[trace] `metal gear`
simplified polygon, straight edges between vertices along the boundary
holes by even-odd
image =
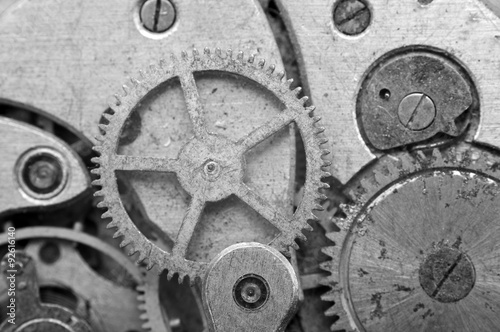
[[[53,227],[30,227],[17,230],[16,237],[17,241],[30,240],[24,250],[32,258],[36,267],[40,286],[55,286],[70,290],[82,298],[83,302],[76,305],[75,313],[88,321],[93,329],[109,331],[142,330],[171,331],[168,320],[159,302],[158,288],[159,276],[147,274],[145,270],[137,266],[125,255],[117,249],[90,235],[69,229]],[[114,261],[127,272],[137,286],[137,292],[132,288],[119,285],[96,273],[83,259],[75,247],[74,243],[82,244],[102,253]],[[53,244],[57,242],[57,259],[53,261],[46,261],[43,256],[43,249],[47,243]],[[0,246],[6,245],[7,236],[1,236]],[[0,289],[4,287],[0,284]]]
[[[95,194],[104,198],[98,206],[107,209],[102,218],[113,218],[107,227],[118,228],[115,237],[124,237],[121,247],[130,246],[130,255],[139,252],[139,261],[148,260],[148,270],[157,265],[159,271],[168,270],[169,279],[178,272],[180,282],[188,275],[192,283],[202,275],[208,263],[186,259],[186,250],[206,203],[218,201],[234,194],[278,229],[280,233],[269,245],[283,252],[287,252],[289,246],[297,248],[296,239],[306,240],[302,230],[312,229],[307,221],[316,219],[312,211],[321,208],[318,201],[327,198],[318,191],[329,186],[320,180],[330,175],[321,168],[329,164],[321,158],[329,152],[319,147],[327,141],[319,136],[325,129],[315,125],[321,118],[310,116],[315,107],[304,107],[308,97],[298,98],[301,89],[290,90],[291,80],[285,82],[283,73],[274,74],[274,65],[264,68],[265,60],[257,61],[253,55],[247,58],[241,52],[234,58],[231,50],[224,54],[217,48],[214,54],[206,48],[202,56],[194,49],[191,56],[184,52],[180,60],[172,55],[170,63],[161,60],[159,66],[151,66],[147,74],[142,73],[139,80],[132,79],[133,88],[124,87],[125,94],[116,98],[116,102],[110,105],[114,113],[104,115],[109,121],[109,125],[100,125],[104,135],[98,139],[101,143],[93,149],[101,155],[93,160],[99,167],[92,171],[101,177],[93,183],[103,188]],[[135,107],[153,90],[166,81],[175,77],[179,78],[185,97],[188,111],[195,135],[181,150],[177,159],[150,157],[139,157],[116,154],[121,131]],[[284,105],[284,110],[265,124],[236,141],[208,132],[203,114],[203,106],[200,101],[193,73],[206,71],[232,74],[251,80],[270,92]],[[162,249],[144,236],[128,215],[121,201],[115,174],[115,170],[136,170],[154,172],[175,172],[182,186],[192,198],[171,251]],[[276,209],[247,185],[243,183],[245,164],[244,153],[291,123],[295,123],[304,141],[307,168],[303,199],[292,217]]]
[[[320,266],[331,274],[323,283],[332,289],[323,296],[323,300],[336,302],[325,314],[339,317],[332,327],[332,331],[342,330],[349,331],[496,331],[500,325],[500,277],[498,273],[500,196],[500,158],[489,150],[464,143],[456,148],[384,156],[360,177],[348,184],[349,194],[354,203],[340,206],[345,215],[333,220],[341,230],[327,235],[336,245],[323,248],[323,252],[333,258]]]

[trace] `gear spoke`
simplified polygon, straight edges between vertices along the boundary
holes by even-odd
[[[184,95],[189,115],[194,128],[195,136],[200,138],[206,136],[207,132],[204,123],[204,108],[201,103],[199,94],[193,74],[191,71],[187,71],[178,76],[180,81]]]
[[[181,257],[185,257],[188,246],[194,232],[195,228],[199,221],[202,213],[205,206],[205,201],[199,197],[193,196],[192,198],[186,214],[183,219],[182,224],[178,233],[176,241],[172,251],[174,256]]]
[[[178,167],[178,160],[174,159],[170,159],[153,157],[141,157],[121,155],[114,155],[112,162],[115,170],[132,171],[136,170],[139,171],[162,172],[176,172]]]
[[[239,187],[235,193],[235,195],[239,198],[273,225],[281,232],[284,233],[289,234],[294,231],[291,225],[290,219],[283,215],[279,212],[274,209],[274,207],[269,204],[267,200],[258,195],[255,191],[246,185],[247,184],[242,183]]]
[[[271,136],[294,121],[296,116],[295,112],[282,112],[281,114],[275,117],[270,121],[267,122],[263,125],[254,130],[244,137],[237,142],[240,147],[240,154],[244,153],[258,144]]]

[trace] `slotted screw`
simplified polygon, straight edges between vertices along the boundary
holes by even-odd
[[[360,34],[367,29],[371,21],[371,12],[369,7],[362,0],[341,0],[336,3],[333,15],[335,25],[339,31],[347,35],[356,35]]]
[[[170,1],[166,0],[146,0],[142,6],[140,12],[141,21],[144,27],[148,30],[155,33],[161,33],[166,31],[172,26],[175,21],[176,15],[175,9],[173,5]]]

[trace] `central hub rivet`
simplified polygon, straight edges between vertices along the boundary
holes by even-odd
[[[261,277],[257,275],[250,274],[242,277],[238,280],[234,286],[233,292],[233,296],[235,301],[241,308],[249,310],[256,310],[262,307],[267,301],[269,294],[269,287],[266,281]]]
[[[213,178],[218,176],[220,172],[220,165],[216,162],[212,160],[210,160],[206,162],[203,168],[204,172],[204,174],[208,177]]]

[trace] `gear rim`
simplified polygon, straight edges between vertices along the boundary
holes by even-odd
[[[170,331],[170,326],[163,319],[159,320],[151,320],[150,317],[163,317],[165,316],[159,303],[158,289],[159,277],[150,273],[146,274],[143,268],[135,266],[125,254],[121,252],[116,248],[91,235],[70,229],[46,226],[37,226],[18,229],[16,235],[16,240],[43,240],[72,242],[85,245],[106,255],[111,258],[126,270],[137,283],[136,289],[137,293],[137,305],[141,314],[139,318],[142,322],[142,329],[154,331],[156,327],[161,330]],[[0,242],[0,246],[7,244],[7,235]]]
[[[148,260],[147,269],[151,269],[156,265],[159,273],[167,269],[169,279],[177,274],[180,283],[189,275],[191,285],[202,275],[209,262],[191,261],[175,252],[176,246],[170,253],[158,247],[141,233],[130,218],[124,208],[119,197],[112,162],[108,156],[115,154],[119,143],[119,132],[128,116],[139,102],[158,86],[172,78],[179,77],[186,71],[191,73],[205,71],[218,71],[244,77],[265,88],[285,105],[285,111],[292,114],[290,121],[282,127],[295,123],[303,139],[306,156],[306,178],[303,198],[286,228],[286,233],[280,228],[280,234],[269,244],[285,254],[290,246],[297,249],[296,239],[306,240],[302,230],[311,230],[308,220],[316,220],[312,210],[321,210],[320,201],[327,198],[318,191],[329,186],[320,180],[331,175],[322,169],[330,164],[322,158],[328,151],[319,147],[328,141],[319,136],[325,129],[315,124],[322,118],[310,116],[315,107],[305,107],[308,97],[297,98],[302,89],[289,90],[292,79],[283,83],[284,73],[275,74],[275,65],[265,68],[265,60],[257,61],[253,55],[247,58],[240,51],[235,59],[230,49],[224,54],[217,48],[214,55],[209,49],[205,49],[202,56],[194,49],[191,57],[183,51],[181,59],[171,56],[171,65],[161,60],[159,66],[150,66],[148,74],[140,72],[141,80],[131,79],[133,87],[123,86],[125,94],[120,96],[115,94],[116,102],[110,105],[114,113],[102,115],[109,121],[108,125],[100,125],[103,136],[97,139],[101,143],[93,148],[101,155],[92,160],[99,166],[91,172],[101,177],[92,183],[103,188],[94,194],[104,198],[97,207],[109,209],[102,217],[112,219],[107,228],[117,228],[114,237],[124,237],[120,247],[130,246],[130,255],[139,252],[139,263]],[[203,120],[199,114],[190,115],[196,134],[203,125]],[[251,194],[251,188],[242,185],[238,196]],[[193,195],[188,214],[193,208],[200,209],[200,202],[193,202]],[[273,118],[274,122],[270,121],[263,126],[274,126],[283,119]],[[186,102],[190,113],[189,101],[186,96]],[[157,163],[158,170],[164,166]],[[199,107],[195,102],[190,107]],[[210,138],[210,134],[205,132],[206,137]]]
[[[392,156],[383,156],[379,163],[364,171],[361,176],[350,182],[347,186],[349,195],[355,202],[348,204],[342,204],[340,208],[346,215],[333,219],[341,231],[328,233],[327,237],[336,245],[324,247],[323,252],[333,259],[321,264],[321,268],[330,273],[330,277],[325,278],[322,283],[332,289],[321,297],[325,301],[336,303],[324,313],[328,316],[334,316],[339,317],[331,327],[332,331],[342,330],[351,331],[369,331],[364,328],[365,321],[357,317],[357,309],[351,301],[350,296],[352,289],[350,285],[350,276],[354,271],[349,271],[351,258],[350,253],[353,246],[352,241],[359,236],[363,236],[370,231],[370,224],[366,227],[362,226],[363,221],[369,220],[370,206],[374,206],[379,198],[385,194],[389,195],[397,183],[407,181],[410,177],[420,178],[427,173],[438,173],[444,169],[473,174],[471,178],[483,178],[489,181],[497,188],[500,181],[500,165],[498,156],[492,151],[477,145],[463,143],[456,147],[446,148],[442,153],[439,149],[428,150],[426,155],[423,151],[408,153],[400,152]],[[493,195],[494,189],[485,188],[487,194]],[[443,248],[455,248],[455,244],[450,246],[446,242]],[[467,291],[464,298],[469,294]]]

